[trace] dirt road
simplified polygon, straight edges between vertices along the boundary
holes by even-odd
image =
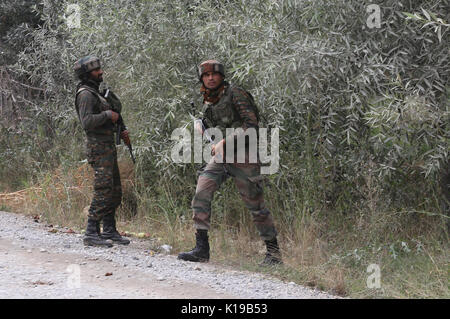
[[[230,299],[249,298],[253,299],[280,298],[286,299],[317,298],[336,298],[336,297],[291,283],[286,283],[274,278],[248,272],[230,270],[214,263],[198,264],[177,260],[175,255],[153,254],[148,249],[149,241],[132,238],[130,246],[115,246],[109,249],[83,246],[81,234],[68,233],[66,229],[56,229],[35,221],[30,217],[0,211],[0,298],[22,298],[39,299],[68,298],[72,299],[89,298],[139,299],[143,298],[156,299]]]

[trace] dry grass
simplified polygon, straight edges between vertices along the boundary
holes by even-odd
[[[301,206],[293,224],[281,214],[274,215],[279,233],[279,241],[285,266],[274,269],[263,269],[257,266],[264,256],[265,246],[258,236],[250,215],[243,205],[238,194],[220,194],[213,207],[215,211],[210,238],[212,261],[236,268],[270,273],[284,280],[314,287],[340,295],[361,298],[377,298],[381,297],[412,298],[448,297],[448,247],[437,234],[442,232],[440,219],[423,214],[382,210],[379,195],[371,180],[367,180],[366,191],[370,200],[367,205],[347,216],[339,215],[331,212],[323,216],[303,212]],[[189,204],[178,201],[177,196],[185,186],[165,183],[156,186],[159,194],[153,194],[154,188],[137,191],[135,184],[134,167],[129,161],[119,162],[123,192],[123,203],[118,212],[118,229],[129,234],[144,234],[151,239],[149,249],[165,244],[172,245],[174,254],[195,247],[195,239]],[[38,182],[26,189],[14,192],[0,194],[0,205],[12,211],[40,216],[45,222],[81,230],[85,227],[86,215],[92,196],[92,183],[93,173],[88,164],[66,170],[60,168],[40,177]],[[382,288],[377,290],[366,288],[367,266],[372,263],[379,264],[382,269]],[[269,197],[267,205],[274,205]],[[409,252],[403,245],[408,245]]]
[[[65,225],[84,227],[85,221],[87,216],[85,207],[89,207],[92,197],[93,170],[88,164],[84,164],[78,167],[66,170],[59,168],[40,177],[35,185],[29,187],[16,192],[6,193],[0,193],[0,205],[11,211],[31,215],[38,215],[51,224]],[[134,171],[132,165],[127,162],[120,162],[119,167],[121,174],[124,202],[121,210],[122,214],[127,215],[135,213],[131,210],[137,205],[134,194]]]

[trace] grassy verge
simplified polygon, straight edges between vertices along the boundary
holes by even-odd
[[[449,298],[448,276],[449,260],[447,217],[432,213],[388,209],[374,203],[380,201],[372,196],[370,202],[351,214],[345,214],[333,211],[310,211],[303,206],[299,197],[282,197],[278,194],[267,192],[267,205],[272,209],[279,233],[279,239],[285,265],[273,268],[263,268],[258,265],[265,253],[265,248],[257,234],[250,217],[232,183],[227,183],[223,190],[219,191],[213,203],[213,225],[210,233],[211,247],[211,260],[231,268],[271,274],[285,280],[327,291],[342,296],[357,298]],[[120,166],[124,197],[122,206],[118,212],[118,230],[131,234],[144,233],[150,234],[149,249],[155,244],[170,244],[174,254],[194,247],[194,232],[191,221],[190,196],[195,186],[160,181],[148,188],[136,184],[132,164],[121,161]],[[87,210],[92,196],[92,171],[88,164],[84,164],[76,168],[60,169],[42,174],[34,184],[21,191],[0,196],[1,209],[33,215],[40,215],[41,219],[50,224],[64,226],[80,231],[84,230]],[[283,211],[272,208],[282,207]]]

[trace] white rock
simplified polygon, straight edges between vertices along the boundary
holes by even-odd
[[[172,249],[172,246],[168,245],[164,245],[160,246],[161,253],[162,252],[167,254],[171,254],[170,253]]]

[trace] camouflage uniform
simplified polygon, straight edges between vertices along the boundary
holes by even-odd
[[[98,58],[93,56],[86,56],[76,62],[74,68],[75,75],[81,80],[77,87],[75,101],[75,107],[81,124],[87,135],[88,162],[93,168],[95,173],[94,180],[94,195],[89,209],[86,232],[83,241],[85,245],[90,246],[112,247],[110,240],[123,245],[131,243],[128,239],[122,237],[116,228],[115,210],[121,204],[122,192],[114,135],[117,124],[113,123],[120,119],[121,104],[119,99],[113,93],[108,90],[102,95],[99,91],[99,86],[102,81],[103,72]],[[121,132],[117,132],[121,138],[126,139],[128,144],[130,143],[126,127],[121,122]],[[100,232],[100,221],[103,221],[103,233]]]
[[[252,214],[254,223],[262,239],[266,241],[274,239],[277,234],[270,211],[265,207],[262,183],[262,177],[260,173],[260,163],[250,163],[248,147],[246,147],[246,159],[244,163],[233,162],[217,163],[213,157],[201,173],[198,180],[195,195],[192,202],[194,224],[197,229],[210,230],[211,203],[214,193],[228,177],[232,177],[243,201]],[[234,139],[234,151],[236,160],[238,135],[229,136],[225,135],[227,127],[242,127],[244,131],[248,128],[254,128],[258,132],[258,118],[257,109],[252,97],[244,90],[236,86],[232,86],[225,82],[222,95],[217,103],[213,104],[205,103],[203,110],[203,121],[206,128],[211,127],[219,128],[226,140]]]
[[[75,104],[80,121],[87,136],[87,154],[89,164],[93,167],[95,173],[94,182],[94,194],[89,211],[89,217],[97,221],[102,220],[105,215],[109,213],[113,213],[117,207],[121,204],[122,193],[120,177],[117,160],[117,155],[114,137],[114,125],[111,120],[111,105],[100,93],[98,89],[98,84],[92,81],[87,81],[78,86]]]
[[[216,60],[208,60],[201,63],[198,68],[198,75],[202,86],[200,90],[203,95],[204,102],[202,123],[205,128],[212,128],[219,129],[224,137],[214,148],[215,152],[220,152],[218,145],[224,145],[223,154],[217,154],[206,166],[199,175],[195,195],[192,201],[193,217],[196,233],[196,245],[190,252],[182,252],[178,255],[178,259],[194,262],[208,262],[210,255],[208,232],[210,227],[211,203],[214,193],[228,177],[232,177],[247,208],[251,211],[255,225],[261,237],[265,241],[267,249],[266,257],[260,265],[267,265],[282,264],[281,254],[276,237],[277,233],[269,210],[265,207],[263,195],[262,178],[260,173],[261,167],[259,162],[251,150],[252,143],[257,141],[246,140],[244,158],[239,158],[240,151],[238,142],[254,129],[257,139],[259,114],[256,106],[251,95],[241,88],[229,85],[225,80],[224,66]],[[242,128],[242,130],[234,131],[227,136],[227,128]],[[222,161],[216,156],[223,156]],[[227,150],[234,154],[226,154]],[[234,146],[230,151],[230,145]]]

